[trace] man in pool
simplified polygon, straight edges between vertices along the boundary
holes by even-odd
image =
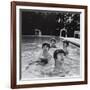
[[[56,48],[56,40],[54,38],[50,40],[51,45],[49,46],[52,48]]]
[[[63,49],[59,49],[55,50],[55,51],[53,55],[54,61],[55,59],[55,64],[53,72],[50,72],[49,75],[51,76],[55,75],[53,76],[57,76],[64,77],[65,76],[64,65],[64,61],[65,53]]]
[[[40,54],[38,60],[39,58],[39,64],[44,65],[48,64],[48,62],[52,57],[49,52],[50,46],[50,44],[48,43],[43,43],[42,46],[42,52]]]
[[[43,66],[49,63],[47,62],[50,60],[51,60],[52,57],[49,52],[50,46],[50,44],[48,43],[43,43],[42,46],[42,50],[38,57],[36,61],[32,62],[30,62],[26,68],[27,69],[30,67],[28,66],[36,63],[38,65],[42,65]]]
[[[27,67],[25,68],[28,69],[30,65],[36,64],[36,69],[38,69],[38,72],[43,73],[41,74],[45,75],[53,70],[54,64],[54,60],[52,60],[52,57],[50,53],[49,54],[50,44],[48,43],[43,43],[42,46],[42,50],[40,54],[39,55],[39,56],[36,61],[29,63]]]

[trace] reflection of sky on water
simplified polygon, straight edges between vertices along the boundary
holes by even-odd
[[[29,39],[24,40],[26,39],[23,39],[22,44],[21,53],[22,51],[21,56],[21,66],[22,64],[21,70],[22,74],[21,75],[22,79],[26,80],[25,79],[35,78],[50,77],[52,77],[48,74],[44,74],[43,72],[45,71],[50,72],[48,71],[52,72],[54,67],[54,61],[53,59],[50,63],[52,64],[44,66],[43,67],[39,65],[36,64],[36,63],[29,65],[29,67],[26,71],[25,69],[28,65],[30,63],[34,61],[36,61],[38,56],[41,51],[41,43],[42,45],[43,41],[47,41],[51,39],[49,38],[42,38],[44,39],[36,38],[37,39],[33,38],[35,39],[31,38],[33,39],[29,38],[31,39],[27,38]],[[70,76],[76,76],[80,75],[80,52],[79,48],[76,47],[70,44],[68,48],[69,54],[66,58],[65,56],[64,65],[65,73],[65,77]],[[62,48],[62,41],[59,40],[61,39],[57,39],[57,42],[59,43],[56,44],[57,46],[56,50],[58,48]],[[53,55],[53,51],[54,53],[55,49],[50,49],[50,51],[49,51],[51,55]],[[56,76],[58,77],[59,76],[59,78],[61,73],[60,73],[57,75],[52,75],[53,77]],[[38,43],[35,43],[36,42]]]

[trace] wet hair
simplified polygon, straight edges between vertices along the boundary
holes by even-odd
[[[64,39],[63,44],[66,44],[66,46],[69,46],[69,41],[65,40]]]
[[[54,38],[50,40],[52,42],[53,40],[56,44],[56,40]]]
[[[65,57],[66,54],[63,49],[59,49],[55,50],[55,51],[53,55],[54,59],[57,59],[57,55],[63,53]]]
[[[47,48],[50,49],[50,44],[48,43],[43,43],[42,46],[42,48],[45,46],[49,47]]]

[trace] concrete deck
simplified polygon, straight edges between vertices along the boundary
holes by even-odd
[[[75,45],[79,47],[80,47],[80,39],[74,38],[62,37],[60,37],[61,39],[66,40]]]

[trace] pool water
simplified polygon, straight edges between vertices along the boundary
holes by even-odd
[[[64,76],[63,75],[63,73],[59,73],[54,75],[53,73],[54,67],[54,59],[53,59],[49,62],[51,63],[45,66],[42,66],[32,62],[37,61],[37,59],[39,55],[42,50],[42,48],[41,47],[43,42],[50,42],[50,40],[53,36],[46,37],[46,36],[41,37],[29,36],[24,36],[21,41],[21,78],[22,80],[26,80],[38,78],[56,77],[71,77],[76,76],[80,76],[80,48],[75,46],[71,44],[69,44],[68,50],[69,54],[64,58]],[[54,38],[56,38],[56,42],[57,42],[56,44],[57,48],[51,48],[49,51],[53,58],[53,52],[57,49],[61,49],[63,48],[63,44],[61,39],[59,37],[54,37]],[[27,67],[29,68],[26,68]],[[53,74],[50,74],[51,73]]]

